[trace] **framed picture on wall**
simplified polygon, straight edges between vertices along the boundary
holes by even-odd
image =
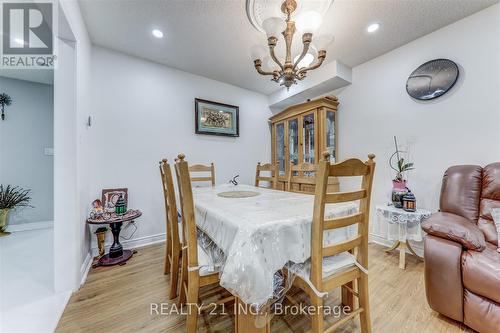
[[[217,135],[224,136],[239,137],[239,107],[231,105],[199,99],[195,99],[195,133],[198,134]]]
[[[123,197],[126,203],[128,203],[128,189],[126,188],[118,188],[116,189],[103,189],[102,192],[102,203],[103,207],[108,208],[114,208],[116,203],[120,196],[124,196]]]

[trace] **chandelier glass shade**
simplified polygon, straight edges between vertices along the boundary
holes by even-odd
[[[272,17],[267,19],[262,22],[262,27],[265,31],[267,36],[267,49],[261,45],[254,46],[252,50],[252,56],[254,60],[254,66],[259,74],[267,76],[272,76],[272,80],[289,89],[292,85],[305,78],[308,72],[321,66],[326,57],[326,48],[333,40],[333,36],[325,35],[315,39],[313,46],[312,39],[313,33],[320,27],[322,17],[319,13],[312,11],[307,11],[300,14],[295,21],[292,18],[292,14],[298,6],[295,0],[285,0],[281,7],[281,11],[286,15],[285,19],[277,17]],[[294,57],[292,55],[292,43],[296,32],[302,33],[302,51]],[[284,36],[285,48],[285,58],[283,62],[278,59],[275,53],[279,35]],[[274,68],[273,70],[267,70],[263,69],[264,66]]]

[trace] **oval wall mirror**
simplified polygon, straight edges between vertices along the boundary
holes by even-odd
[[[429,100],[434,99],[443,95],[453,87],[457,80],[459,75],[459,69],[456,63],[447,59],[436,59],[424,63],[411,73],[407,81],[406,88],[408,94],[412,97],[418,100]]]

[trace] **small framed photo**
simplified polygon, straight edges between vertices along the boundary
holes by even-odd
[[[200,99],[195,99],[195,133],[198,134],[217,135],[224,136],[239,137],[239,107]]]
[[[121,195],[122,195],[124,199],[126,204],[128,204],[128,189],[126,188],[118,188],[116,189],[103,189],[102,192],[102,204],[104,208],[114,208],[116,203],[120,196]]]

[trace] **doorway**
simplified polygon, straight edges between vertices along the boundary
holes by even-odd
[[[58,15],[58,32],[56,40],[57,65],[50,74],[52,83],[45,85],[31,81],[26,76],[37,76],[36,70],[19,70],[16,78],[3,79],[0,71],[0,94],[6,87],[6,81],[10,86],[9,91],[16,91],[12,82],[24,85],[24,95],[13,94],[14,106],[18,107],[16,115],[13,106],[7,112],[12,111],[11,118],[0,125],[1,152],[0,157],[0,183],[27,181],[31,178],[35,179],[21,186],[33,189],[31,204],[39,209],[34,211],[28,208],[15,214],[8,241],[0,239],[0,332],[29,331],[50,332],[54,330],[72,292],[78,287],[80,275],[78,231],[80,227],[77,200],[77,138],[76,51],[78,46],[63,9],[59,5]],[[38,131],[50,136],[50,142],[39,137],[30,141],[33,151],[21,146],[28,137]],[[35,157],[50,159],[50,168],[45,167],[42,162],[24,161]],[[16,135],[7,135],[6,126],[12,131],[15,119],[22,128],[15,131]],[[50,111],[42,115],[42,103],[44,99],[50,100]],[[28,86],[35,86],[44,92],[35,97],[34,89],[28,90]],[[20,106],[29,102],[33,103],[32,108]],[[13,168],[14,162],[19,163],[22,167]],[[12,158],[8,153],[9,149],[15,151]],[[46,69],[37,74],[48,75]],[[3,278],[8,278],[10,282],[4,284]],[[35,216],[34,220],[27,220],[28,216]],[[19,223],[24,216],[26,223]],[[18,120],[22,114],[24,121]],[[12,171],[6,170],[6,164]],[[44,183],[40,187],[37,182]],[[51,126],[41,126],[46,123]]]

